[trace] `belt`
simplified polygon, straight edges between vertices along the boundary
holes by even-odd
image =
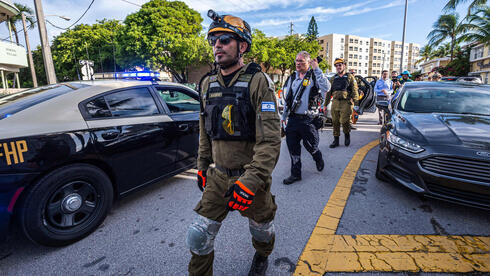
[[[304,114],[300,114],[292,113],[294,114],[290,114],[291,119],[292,118],[305,119],[309,119],[310,117],[308,115]]]
[[[219,165],[215,164],[215,168],[226,174],[231,177],[236,176],[241,176],[245,171],[246,170],[242,168],[240,169],[231,169],[223,167]]]

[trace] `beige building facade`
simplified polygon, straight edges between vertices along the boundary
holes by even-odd
[[[469,75],[476,76],[480,76],[482,82],[486,84],[490,84],[490,47],[483,44],[480,44],[473,46],[470,52],[470,71]]]
[[[370,38],[351,35],[337,34],[332,34],[318,37],[318,41],[321,47],[319,55],[332,65],[336,58],[345,58],[348,70],[357,74],[364,76],[379,76],[383,70],[399,70],[401,57],[401,42],[384,40],[379,38]],[[404,53],[404,70],[412,71],[417,70],[415,63],[419,56],[420,45],[413,43],[405,43],[406,49]]]

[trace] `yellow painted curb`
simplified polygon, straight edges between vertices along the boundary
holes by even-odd
[[[391,272],[407,271],[412,272],[439,272],[454,273],[477,272],[490,272],[490,236],[448,236],[426,235],[335,235],[341,217],[357,172],[367,153],[378,144],[377,139],[358,150],[344,171],[329,199],[298,261],[294,275],[322,275],[326,272],[366,272],[370,271]]]
[[[323,274],[325,270],[328,252],[333,243],[335,233],[337,228],[349,195],[353,181],[360,166],[364,158],[371,149],[378,145],[378,139],[367,144],[357,151],[345,169],[329,199],[305,247],[302,254],[299,259],[296,268],[295,275],[302,275]]]

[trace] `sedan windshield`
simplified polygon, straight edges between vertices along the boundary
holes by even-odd
[[[445,87],[443,88],[425,87],[423,88],[408,88],[402,96],[399,102],[398,107],[399,110],[407,112],[426,113],[448,113],[469,114],[490,115],[490,90],[479,87]]]

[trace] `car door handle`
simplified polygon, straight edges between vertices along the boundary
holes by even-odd
[[[189,129],[189,125],[187,124],[180,124],[178,127],[179,130],[182,131],[187,131]]]
[[[104,132],[100,135],[106,140],[112,140],[118,138],[118,137],[120,133],[119,131],[112,131],[114,130],[110,131]]]

